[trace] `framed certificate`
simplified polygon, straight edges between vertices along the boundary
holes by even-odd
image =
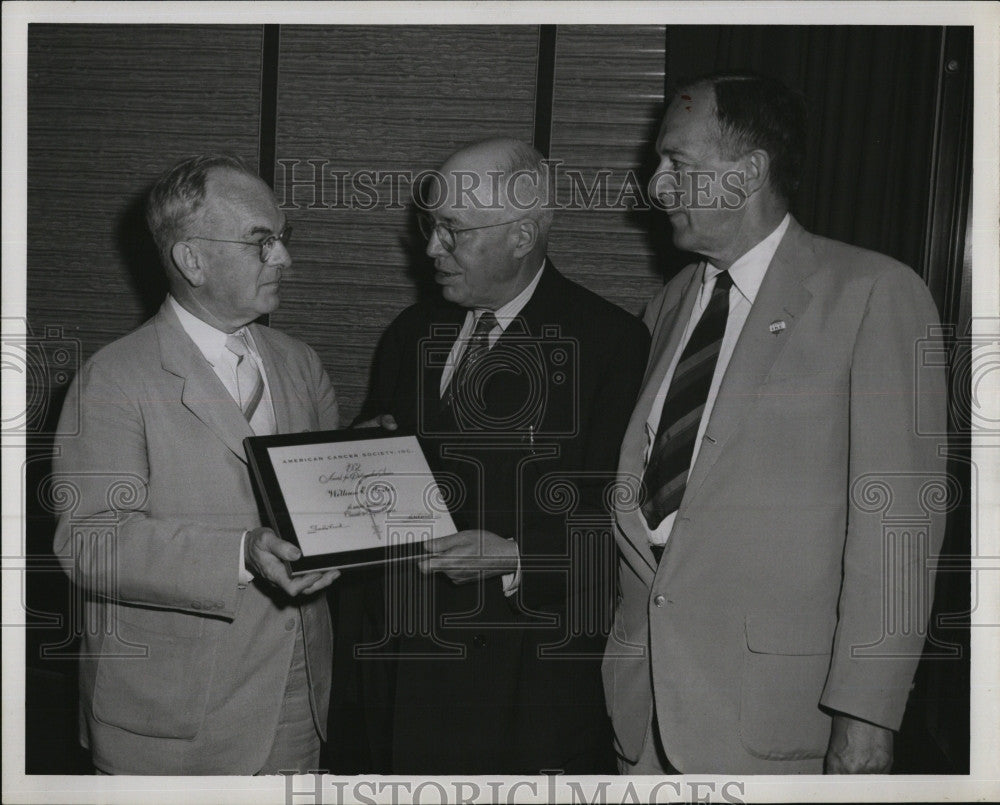
[[[373,428],[247,437],[244,442],[247,458],[271,526],[280,537],[301,549],[301,559],[287,564],[291,574],[372,564],[420,555],[423,541],[456,532],[442,487],[431,471],[416,437]]]

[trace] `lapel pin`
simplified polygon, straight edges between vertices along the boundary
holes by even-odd
[[[774,320],[769,326],[769,330],[772,334],[777,335],[782,331],[786,329],[786,324],[784,320]]]

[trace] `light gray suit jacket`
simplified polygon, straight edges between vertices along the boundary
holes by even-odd
[[[332,637],[327,604],[321,595],[297,606],[256,581],[242,590],[238,585],[239,544],[243,530],[261,525],[241,441],[253,433],[236,404],[167,304],[145,325],[99,351],[85,364],[69,391],[60,425],[53,494],[65,504],[53,543],[56,555],[82,595],[81,687],[81,741],[91,748],[96,766],[112,773],[205,774],[250,774],[259,769],[271,747],[289,669],[297,624],[303,627],[316,726],[325,734],[330,682]],[[268,377],[279,433],[338,427],[335,392],[313,349],[268,327],[249,325]],[[79,410],[80,432],[71,432]]]
[[[927,289],[915,273],[888,257],[811,235],[793,220],[772,260],[727,369],[663,557],[655,564],[637,500],[618,502],[620,597],[604,663],[605,690],[620,755],[633,762],[641,753],[654,706],[668,759],[683,772],[746,773],[821,772],[833,710],[897,729],[923,643],[934,580],[924,560],[939,550],[943,523],[944,465],[937,448],[945,429],[945,381],[943,367],[920,367],[918,351],[939,319]],[[678,274],[648,306],[646,318],[653,339],[646,379],[622,446],[618,473],[633,489],[642,477],[646,419],[695,302],[702,274],[694,264]]]

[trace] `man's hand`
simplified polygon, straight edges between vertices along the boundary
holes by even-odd
[[[267,580],[284,591],[288,596],[308,595],[326,587],[341,575],[339,570],[331,570],[321,573],[316,572],[294,577],[290,576],[283,562],[296,560],[301,557],[301,551],[291,543],[282,540],[269,528],[259,527],[248,532],[244,543],[245,567],[257,578]]]
[[[359,428],[381,427],[384,429],[391,431],[397,430],[398,426],[394,418],[391,414],[384,414],[354,425],[351,427],[356,429]]]
[[[518,549],[516,544],[491,532],[478,530],[467,530],[425,542],[424,547],[430,556],[419,561],[418,566],[422,573],[429,574],[437,571],[445,573],[453,582],[461,584],[480,579],[516,572],[518,564]]]
[[[886,774],[890,772],[893,758],[893,733],[889,729],[860,720],[844,714],[836,714],[833,718],[830,738],[824,764],[824,774]]]

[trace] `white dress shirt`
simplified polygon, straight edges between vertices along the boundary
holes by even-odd
[[[198,318],[180,305],[172,295],[168,295],[167,299],[184,330],[196,345],[225,387],[238,409],[240,400],[236,375],[237,357],[226,346],[226,341],[229,335]],[[272,421],[276,421],[274,415],[273,403],[265,369],[258,350],[249,330],[244,330],[251,355],[261,373],[265,389],[260,405],[267,405],[270,409]],[[238,571],[238,582],[242,587],[253,580],[253,575],[245,568],[244,547],[247,531],[244,531],[240,542]]]
[[[493,347],[513,320],[516,319],[535,291],[545,267],[544,261],[532,280],[518,295],[493,312],[498,324],[490,332],[488,338],[489,349]],[[468,344],[479,318],[487,310],[477,308],[468,311],[463,325],[447,359],[442,375],[439,391],[440,395],[444,396],[455,370]],[[505,574],[501,577],[505,595],[509,597],[517,591],[521,577],[520,561],[518,552],[517,570],[513,573]]]
[[[787,214],[772,233],[735,261],[729,270],[732,283],[729,300],[729,309],[725,332],[696,437],[690,467],[694,466],[725,372],[768,267],[789,225],[791,215]],[[699,270],[703,277],[702,286],[681,340],[664,376],[646,424],[647,444],[644,465],[648,460],[657,431],[664,401],[681,355],[710,299],[720,270],[706,262]],[[666,543],[676,516],[674,511],[664,519],[655,531],[647,530],[651,544],[662,545]]]

